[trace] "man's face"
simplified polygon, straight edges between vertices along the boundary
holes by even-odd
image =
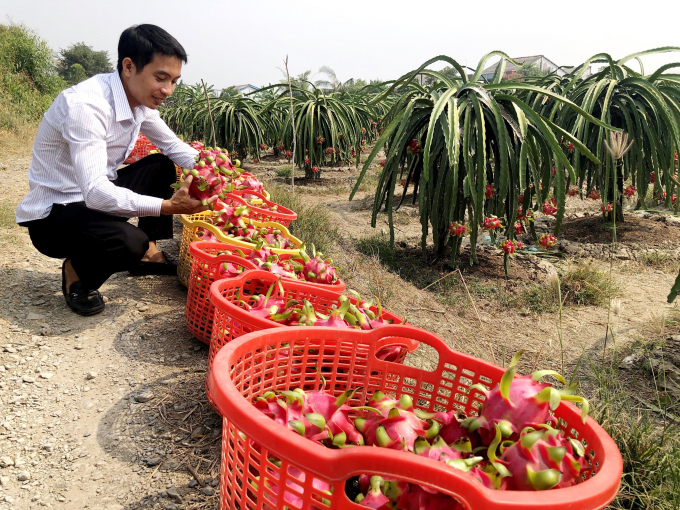
[[[153,60],[138,73],[134,64],[128,57],[123,60],[122,78],[131,108],[142,105],[152,109],[157,109],[173,92],[177,81],[181,75],[182,61],[176,57],[156,54]]]

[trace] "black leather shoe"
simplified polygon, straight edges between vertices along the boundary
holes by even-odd
[[[129,269],[129,273],[134,276],[155,275],[168,275],[177,276],[177,266],[176,262],[172,261],[167,253],[163,252],[162,253],[165,259],[165,262],[160,262],[140,261],[133,267]]]
[[[62,266],[62,291],[69,307],[77,314],[83,316],[88,316],[98,314],[104,310],[105,304],[101,295],[97,290],[89,290],[85,289],[80,281],[75,282],[71,284],[67,294],[66,287],[64,266]]]

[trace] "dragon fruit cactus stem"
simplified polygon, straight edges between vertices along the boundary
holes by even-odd
[[[549,421],[555,422],[556,418],[549,415],[549,411],[557,408],[562,400],[582,403],[582,421],[585,422],[589,409],[588,401],[582,397],[574,395],[577,383],[558,391],[549,384],[539,382],[542,377],[550,375],[566,385],[565,379],[558,373],[551,370],[537,371],[530,375],[515,377],[519,360],[524,351],[519,351],[512,359],[498,386],[491,391],[479,384],[472,385],[469,391],[475,390],[481,392],[486,398],[479,417],[470,417],[461,424],[471,433],[478,430],[486,445],[493,435],[494,425],[498,426],[504,438],[517,440],[521,430],[528,426],[536,428]]]

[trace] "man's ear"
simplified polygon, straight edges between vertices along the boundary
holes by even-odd
[[[125,57],[122,63],[122,67],[123,73],[126,78],[130,78],[136,71],[136,67],[131,58],[127,57]]]

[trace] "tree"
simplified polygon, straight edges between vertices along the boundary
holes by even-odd
[[[551,71],[540,69],[537,65],[530,63],[526,63],[516,70],[516,73],[523,77],[540,77],[547,76]]]
[[[336,92],[347,91],[354,83],[354,79],[352,78],[344,82],[339,80],[334,70],[327,66],[320,67],[318,72],[325,75],[328,79],[324,80],[317,80],[314,85],[320,88],[327,92]]]
[[[308,70],[301,74],[300,74],[295,78],[291,77],[291,85],[292,87],[304,90],[309,90],[310,88],[309,78],[311,74],[311,70]],[[280,83],[285,85],[286,90],[288,87],[288,81],[286,73],[280,67],[279,69],[286,78],[280,80]]]
[[[442,69],[438,72],[451,79],[459,79],[460,75],[456,69],[451,66],[447,66]],[[423,81],[425,85],[429,86],[433,85],[435,81],[434,77],[428,75],[424,77]]]
[[[224,99],[229,99],[241,95],[235,87],[232,86],[221,90],[219,97],[219,98]]]
[[[72,85],[97,74],[105,73],[109,73],[113,71],[113,67],[109,59],[108,52],[104,51],[95,51],[84,43],[80,42],[60,51],[61,60],[57,66],[57,70],[60,76]]]

